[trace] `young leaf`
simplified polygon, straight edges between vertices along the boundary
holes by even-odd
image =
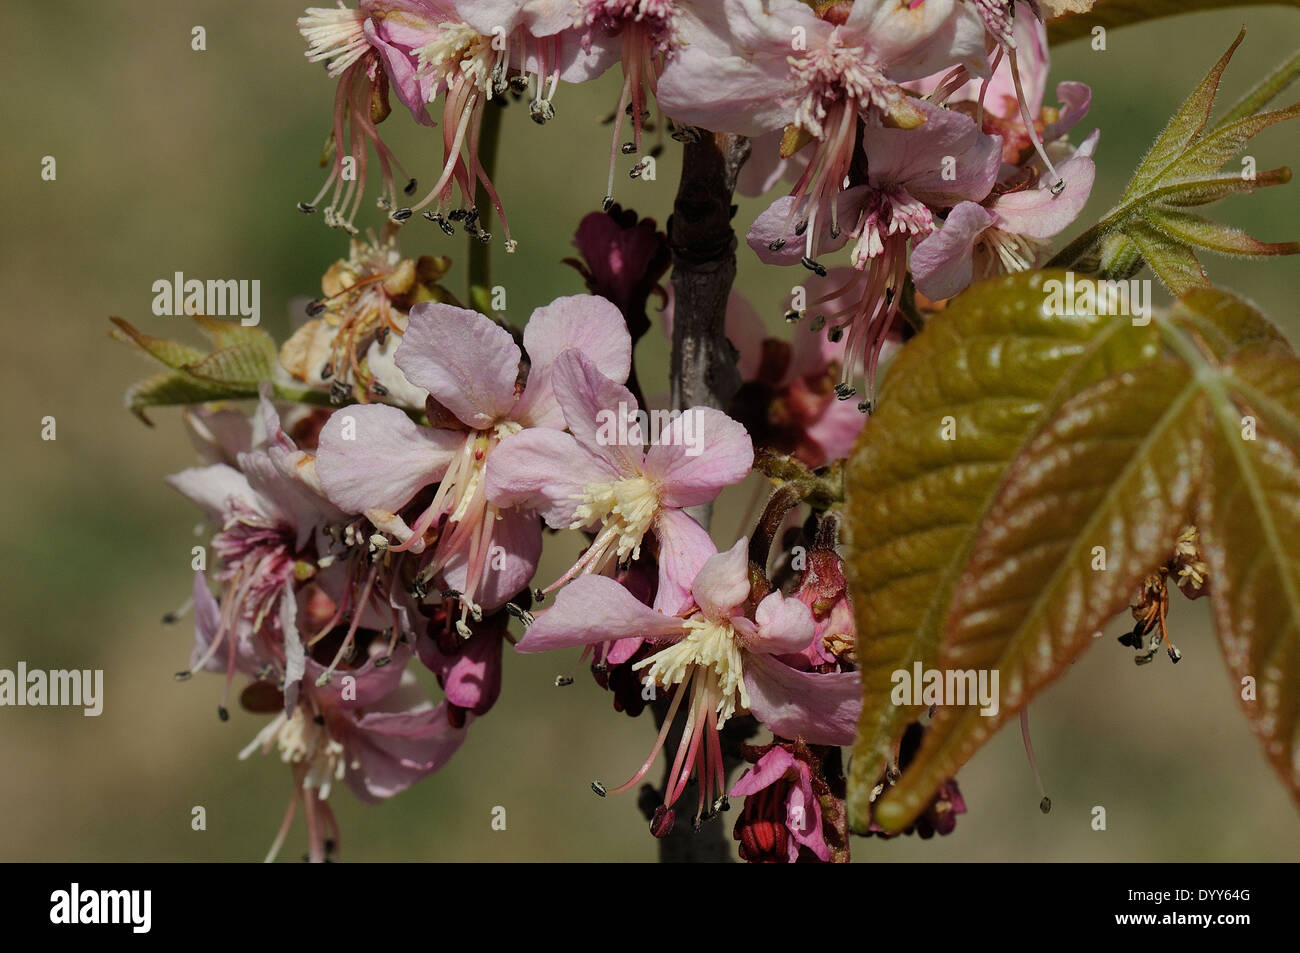
[[[1046,315],[1044,282],[1063,276],[1043,272],[1011,275],[974,286],[939,313],[900,351],[881,385],[879,407],[847,466],[845,540],[860,638],[857,649],[865,700],[849,783],[850,824],[858,832],[870,824],[870,794],[915,709],[891,704],[892,674],[919,661],[931,668],[938,655],[942,619],[955,581],[964,566],[972,538],[1008,464],[1052,411],[1081,388],[1153,360],[1158,347],[1153,327],[1135,327],[1129,317]]]
[[[188,345],[146,335],[118,316],[110,319],[116,326],[110,335],[169,368],[170,372],[153,376],[131,386],[126,393],[126,406],[146,424],[152,424],[143,410],[151,406],[199,403],[214,400],[257,397],[259,383],[274,376],[277,360],[277,352],[273,339],[260,328],[199,316],[193,319],[213,342],[214,349],[210,355]]]
[[[1176,358],[1165,359],[1107,379],[1070,399],[1009,467],[998,495],[982,522],[964,570],[954,588],[936,668],[942,671],[997,671],[1000,693],[994,713],[974,707],[938,707],[920,750],[898,784],[876,807],[876,822],[888,830],[902,829],[920,813],[933,795],[995,731],[1057,677],[1093,640],[1092,634],[1126,606],[1142,580],[1170,557],[1173,541],[1188,522],[1201,461],[1205,398],[1190,369]]]
[[[1112,278],[1130,277],[1145,259],[1161,282],[1177,294],[1209,283],[1195,253],[1195,248],[1230,255],[1275,255],[1300,253],[1299,242],[1264,243],[1237,230],[1183,211],[1188,207],[1204,205],[1224,197],[1290,181],[1289,168],[1260,171],[1247,168],[1235,175],[1219,171],[1254,135],[1275,124],[1300,116],[1300,104],[1268,112],[1259,111],[1300,73],[1300,56],[1294,56],[1266,78],[1214,125],[1209,121],[1222,75],[1244,35],[1244,29],[1172,118],[1138,166],[1118,205],[1053,258],[1051,265],[1067,267],[1100,249],[1101,276]]]
[[[945,596],[945,631],[935,666],[942,670],[996,669],[1002,693],[997,714],[985,719],[973,708],[939,708],[919,752],[897,784],[876,806],[875,820],[888,831],[903,828],[988,737],[1078,656],[1107,618],[1123,608],[1136,583],[1168,557],[1183,523],[1194,522],[1200,530],[1220,636],[1230,670],[1241,682],[1246,711],[1274,766],[1300,801],[1300,363],[1275,328],[1247,303],[1217,289],[1197,289],[1182,298],[1156,325],[1170,355],[1099,383],[1068,400],[1009,466],[994,501],[983,517],[960,578]]]
[[[1210,462],[1197,520],[1213,585],[1213,603],[1220,643],[1248,720],[1263,743],[1265,754],[1300,805],[1300,361],[1276,348],[1255,348],[1239,352],[1227,366],[1225,386],[1234,403],[1219,407],[1211,445]]]

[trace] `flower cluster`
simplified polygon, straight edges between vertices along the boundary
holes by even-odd
[[[644,762],[609,795],[639,786],[662,752],[670,764],[649,820],[653,834],[667,837],[687,814],[696,828],[745,797],[734,831],[745,860],[847,860],[840,745],[852,743],[861,706],[855,620],[836,540],[835,475],[869,421],[878,367],[918,321],[977,279],[1041,264],[1048,242],[1078,215],[1091,191],[1096,131],[1075,147],[1065,138],[1089,108],[1088,87],[1064,82],[1046,106],[1047,48],[1037,3],[982,0],[360,0],[358,7],[312,8],[298,22],[308,53],[337,83],[321,193],[299,207],[350,234],[348,255],[331,266],[249,414],[209,403],[185,416],[204,463],[168,480],[208,514],[217,567],[194,578],[196,641],[188,671],[224,672],[223,719],[238,673],[242,707],[273,716],[243,753],[278,751],[294,777],[293,794],[272,857],[302,806],[312,860],[333,858],[340,839],[328,796],[339,781],[367,801],[390,797],[445,765],[501,694],[506,642],[520,652],[579,650],[621,711],[654,710],[661,729]],[[765,264],[800,264],[814,275],[782,308],[790,325],[812,315],[790,341],[770,330],[759,306],[732,291],[725,322],[742,386],[709,406],[668,406],[644,394],[633,363],[637,342],[657,319],[669,337],[679,301],[661,282],[676,251],[653,221],[614,203],[615,169],[629,155],[634,179],[662,146],[662,130],[689,144],[718,132],[752,138],[739,189],[757,196],[782,191],[748,227],[747,243]],[[607,186],[576,228],[577,269],[587,290],[536,308],[521,329],[459,302],[442,284],[450,258],[402,256],[397,236],[417,212],[444,233],[517,249],[492,172],[500,107],[517,102],[542,126],[555,116],[561,85],[591,81],[619,65]],[[417,124],[441,130],[441,156],[423,193],[379,135],[395,95]],[[704,515],[721,494],[757,472],[785,485],[757,522],[716,543]],[[587,544],[573,564],[538,578],[545,539],[556,533],[583,533]],[[378,165],[383,230],[362,236],[356,224],[373,156]],[[917,830],[945,833],[965,807],[954,781]],[[729,786],[740,741],[760,725],[773,740],[743,752],[753,767]],[[417,661],[432,673],[444,696],[435,705],[420,687]],[[822,263],[847,245],[848,258],[833,268]]]

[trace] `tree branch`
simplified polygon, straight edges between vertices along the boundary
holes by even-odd
[[[727,301],[736,273],[736,237],[730,222],[734,211],[732,200],[739,170],[750,154],[750,143],[745,137],[697,131],[698,139],[685,143],[681,178],[667,231],[672,255],[674,308],[670,377],[673,408],[679,410],[701,405],[725,410],[741,385],[736,352],[724,334]],[[660,839],[660,862],[725,862],[731,860],[729,816],[724,814],[694,829],[688,817],[680,817],[672,831]],[[734,717],[723,727],[721,742],[727,777],[741,762],[741,744],[755,733],[757,725],[750,716]],[[662,793],[651,790],[641,800],[648,817],[662,800]],[[707,528],[710,522],[711,506],[695,508],[691,513]],[[677,724],[663,750],[675,752],[682,726]],[[663,698],[654,703],[656,726],[661,725],[667,709]],[[671,761],[666,758],[663,792],[669,790]]]

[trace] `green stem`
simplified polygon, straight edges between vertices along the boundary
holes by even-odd
[[[483,242],[469,235],[468,301],[471,307],[491,317],[490,243]],[[479,162],[489,179],[494,175],[499,144],[502,114],[504,110],[500,105],[490,102],[485,106],[478,147]],[[485,191],[480,184],[476,190],[474,201],[477,208],[481,209],[480,219],[486,218],[488,201]]]

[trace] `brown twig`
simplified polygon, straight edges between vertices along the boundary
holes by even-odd
[[[739,170],[750,154],[748,139],[728,134],[713,134],[700,130],[696,140],[685,143],[681,177],[668,230],[673,265],[674,315],[670,376],[673,407],[678,410],[700,405],[724,410],[741,385],[736,352],[725,336],[726,305],[736,272],[736,237],[730,221],[734,212],[732,200]],[[660,839],[660,862],[723,862],[731,860],[730,815],[722,814],[695,831],[687,818],[682,818],[670,833]],[[741,762],[741,745],[757,729],[752,717],[733,717],[722,730],[722,748],[728,776]],[[707,529],[712,508],[698,507],[692,513]],[[654,705],[657,725],[662,724],[666,706],[660,701]],[[681,731],[678,725],[664,750],[674,751]],[[665,766],[664,791],[667,785],[671,764]]]

